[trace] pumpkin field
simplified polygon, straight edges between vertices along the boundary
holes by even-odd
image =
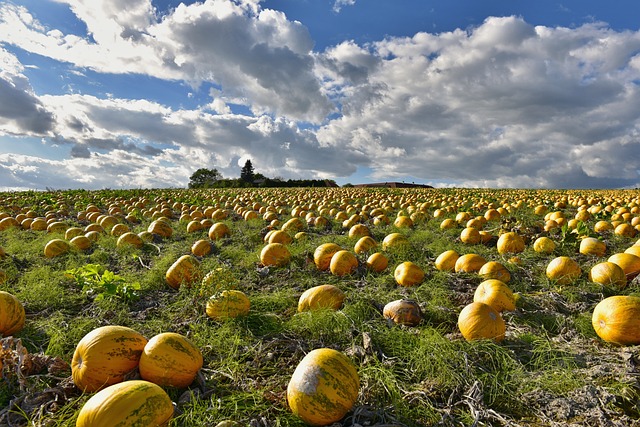
[[[253,188],[235,189],[80,190],[0,193],[0,426],[110,426],[114,425],[229,426],[640,426],[640,192],[636,190],[604,190],[321,188]]]

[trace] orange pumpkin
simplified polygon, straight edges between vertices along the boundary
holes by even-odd
[[[592,267],[589,273],[589,277],[591,281],[605,286],[615,287],[621,289],[625,287],[627,283],[627,279],[623,269],[615,263],[606,261],[597,264]]]
[[[0,291],[0,335],[5,337],[16,334],[22,330],[25,324],[26,317],[24,307],[20,301],[14,295],[4,291]]]
[[[605,341],[621,345],[633,345],[640,344],[640,297],[619,295],[609,297],[598,303],[594,309],[592,316],[592,324],[598,336]]]
[[[342,276],[349,275],[355,272],[358,266],[358,260],[356,256],[351,252],[347,250],[340,250],[334,254],[331,258],[329,269],[332,274],[336,276]]]
[[[281,267],[286,266],[290,262],[291,254],[288,248],[284,244],[278,243],[269,243],[261,250],[260,257],[260,262],[265,266]]]
[[[86,392],[93,392],[113,384],[123,381],[125,376],[138,366],[139,360],[147,340],[144,336],[130,328],[122,326],[105,326],[94,329],[83,337],[77,345],[73,355],[71,367],[73,380],[77,387]]]
[[[420,284],[424,280],[425,274],[422,268],[416,264],[409,261],[407,261],[400,264],[395,268],[394,273],[394,278],[397,284],[403,286],[407,287],[414,286]]]
[[[330,242],[319,245],[315,250],[313,256],[314,262],[318,270],[324,271],[329,269],[331,260],[334,254],[342,249],[339,245]]]
[[[581,268],[577,262],[571,258],[566,256],[561,256],[553,259],[547,266],[546,271],[546,275],[548,279],[555,282],[560,285],[566,285],[574,283],[582,274]]]
[[[311,287],[302,293],[299,299],[297,310],[300,312],[319,309],[326,309],[337,310],[341,308],[345,298],[344,292],[336,286],[328,284]]]
[[[479,276],[486,280],[492,279],[496,279],[506,283],[510,282],[511,276],[509,270],[502,264],[496,261],[489,261],[482,265],[482,266],[478,272]]]
[[[438,256],[435,261],[435,267],[440,271],[454,271],[456,262],[460,256],[455,250],[447,250]]]
[[[199,261],[194,257],[190,255],[183,255],[170,266],[165,275],[166,282],[173,288],[177,289],[183,284],[188,287],[202,278],[200,268],[199,270],[200,265]]]
[[[508,254],[519,253],[523,251],[525,247],[525,242],[521,236],[514,232],[507,232],[500,235],[497,242],[497,247],[498,253],[503,254]]]
[[[180,388],[185,388],[192,383],[203,364],[203,356],[199,349],[187,338],[177,333],[165,332],[152,337],[145,346],[141,355],[139,363],[139,370],[141,378],[159,385]]]
[[[458,319],[458,327],[464,338],[468,341],[483,339],[491,339],[498,342],[504,340],[506,329],[506,325],[499,312],[489,305],[481,302],[473,302],[464,307],[460,313]]]
[[[379,273],[385,270],[388,266],[389,261],[386,255],[380,252],[376,252],[368,257],[366,261],[366,265],[368,269],[374,272]]]
[[[287,386],[287,401],[292,412],[306,423],[315,426],[323,426],[332,424],[343,418],[356,402],[360,386],[360,380],[355,366],[347,356],[337,350],[326,348],[321,348],[309,352],[301,361],[296,368]]]
[[[220,320],[242,316],[246,316],[250,310],[250,301],[246,295],[241,291],[237,290],[225,290],[210,297],[206,304],[206,312],[207,316],[215,320]]]
[[[513,293],[506,283],[496,279],[491,279],[481,282],[478,286],[474,294],[474,302],[481,302],[489,305],[498,312],[515,310],[515,298]]]

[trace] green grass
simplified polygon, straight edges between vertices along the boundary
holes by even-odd
[[[85,227],[89,222],[77,220],[76,213],[92,203],[106,211],[109,205],[144,196],[147,207],[132,209],[142,222],[129,225],[136,233],[147,229],[155,203],[184,203],[205,208],[216,204],[230,211],[236,206],[260,200],[263,205],[279,205],[281,224],[289,219],[292,208],[329,194],[335,199],[326,206],[357,210],[377,203],[385,207],[391,224],[377,227],[365,220],[379,246],[386,235],[396,231],[406,236],[410,244],[386,251],[390,267],[380,274],[360,268],[350,276],[339,277],[317,270],[312,259],[316,246],[331,241],[351,251],[356,241],[334,218],[327,229],[306,228],[307,238],[290,243],[291,261],[286,267],[264,269],[259,260],[266,224],[261,218],[245,221],[233,214],[223,221],[233,230],[230,237],[215,241],[212,254],[199,260],[202,274],[210,273],[210,281],[172,289],[165,282],[165,272],[181,255],[188,254],[192,243],[207,236],[207,229],[187,234],[185,222],[178,222],[179,208],[174,208],[173,237],[158,239],[142,248],[116,248],[116,238],[106,233],[85,253],[76,250],[51,260],[41,254],[47,241],[61,235],[18,229],[0,230],[0,245],[8,254],[0,263],[8,278],[0,287],[21,299],[28,315],[25,328],[17,335],[28,352],[69,362],[78,341],[93,328],[112,323],[131,327],[149,338],[158,333],[172,331],[188,336],[199,348],[205,360],[200,381],[185,390],[166,389],[178,408],[171,425],[214,425],[223,420],[232,420],[243,426],[262,419],[270,426],[304,426],[288,409],[285,389],[296,365],[307,352],[323,346],[343,351],[356,364],[361,383],[358,400],[342,425],[472,425],[477,410],[489,410],[514,423],[545,424],[527,400],[531,393],[562,397],[591,385],[603,387],[615,395],[616,412],[637,418],[640,388],[624,369],[619,348],[600,341],[591,325],[590,313],[598,301],[613,294],[639,294],[637,282],[622,290],[605,288],[587,280],[590,267],[636,242],[613,234],[603,236],[608,246],[604,259],[579,255],[576,242],[558,229],[548,234],[540,226],[543,218],[532,213],[534,205],[547,204],[549,211],[562,210],[570,219],[577,207],[553,208],[554,202],[568,195],[585,197],[587,193],[450,189],[430,190],[355,189],[266,190],[170,190],[33,193],[6,194],[4,212],[32,208],[40,215],[66,207],[69,215],[59,215],[69,226]],[[510,288],[519,294],[516,312],[503,314],[507,324],[507,337],[501,344],[488,341],[465,342],[457,329],[457,313],[473,299],[473,291],[482,280],[478,275],[436,271],[433,260],[449,248],[463,253],[477,253],[489,260],[502,262],[511,272]],[[517,265],[496,251],[495,240],[490,244],[465,245],[458,239],[464,224],[449,230],[440,229],[441,218],[432,217],[437,207],[452,205],[446,217],[455,219],[456,209],[480,217],[491,203],[500,206],[526,196],[532,205],[515,209],[501,221],[485,224],[496,237],[500,231],[516,230],[525,235],[528,244]],[[96,263],[132,284],[140,283],[137,299],[125,300],[116,295],[99,298],[78,286],[64,271]],[[6,407],[15,396],[47,397],[44,391],[65,381],[43,370],[24,379],[16,373],[8,340],[0,388],[0,405]],[[74,426],[77,413],[88,397],[72,386],[53,412],[16,409],[11,420],[14,425]],[[205,315],[207,298],[224,288],[244,291],[252,302],[249,316],[217,322]],[[322,284],[335,284],[347,294],[343,309],[297,313],[297,301],[304,290]],[[403,297],[419,302],[425,318],[417,328],[389,324],[381,314],[384,304]],[[559,286],[545,278],[546,265],[560,254],[570,256],[580,263],[584,275],[574,284]],[[402,288],[393,281],[393,268],[403,261],[413,261],[425,271],[425,281],[416,287]],[[424,220],[407,230],[392,226],[398,210],[427,203]],[[559,245],[553,254],[537,254],[530,246],[538,235],[550,235]],[[599,369],[612,374],[593,378],[591,370]],[[485,418],[482,422],[490,425],[497,418]],[[617,197],[621,200],[631,194],[622,192]],[[358,256],[362,265],[367,256]]]

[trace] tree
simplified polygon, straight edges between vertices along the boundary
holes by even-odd
[[[188,187],[191,188],[206,188],[214,186],[217,181],[222,179],[221,173],[217,171],[217,169],[212,169],[200,168],[194,172],[190,178],[190,181]]]
[[[249,183],[253,183],[254,179],[254,169],[250,159],[247,159],[244,166],[242,167],[241,172],[240,178],[244,181]]]

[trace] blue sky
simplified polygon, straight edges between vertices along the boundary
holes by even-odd
[[[443,186],[555,188],[636,188],[640,182],[640,33],[637,18],[640,8],[635,1],[514,1],[214,0],[184,3],[172,0],[0,0],[0,165],[0,190],[186,187],[190,176],[198,167],[217,168],[225,177],[236,178],[245,159],[250,158],[257,172],[285,178],[331,178],[341,184],[383,181],[404,181]]]

